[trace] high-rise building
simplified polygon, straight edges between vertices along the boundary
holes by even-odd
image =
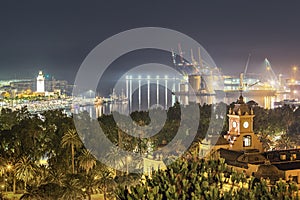
[[[40,93],[46,92],[45,91],[45,78],[42,71],[39,71],[39,73],[37,77],[37,89],[36,91]]]

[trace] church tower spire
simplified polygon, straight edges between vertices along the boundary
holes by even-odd
[[[244,102],[244,99],[241,93],[235,104],[233,110],[231,107],[228,114],[229,120],[229,129],[227,135],[225,135],[225,139],[227,139],[230,143],[230,148],[234,150],[239,150],[246,151],[252,149],[256,149],[261,152],[262,152],[262,145],[257,136],[253,131],[253,119],[255,116],[252,108],[248,108],[250,107]]]

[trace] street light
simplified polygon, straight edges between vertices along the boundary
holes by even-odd
[[[296,72],[298,67],[295,65],[291,67],[293,68],[292,69],[295,74]]]
[[[293,65],[292,68],[292,78],[295,79],[296,79],[296,73],[298,69],[299,68],[295,65]]]

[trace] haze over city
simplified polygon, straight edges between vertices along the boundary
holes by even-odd
[[[0,79],[17,78],[34,78],[38,70],[42,70],[46,73],[60,79],[65,79],[72,82],[80,65],[89,52],[102,41],[115,34],[132,28],[153,26],[173,29],[188,35],[196,40],[205,48],[225,74],[233,74],[238,75],[244,68],[249,52],[252,56],[249,65],[248,72],[259,72],[263,65],[264,57],[268,58],[277,74],[289,74],[291,66],[300,64],[299,56],[300,48],[298,40],[300,33],[299,21],[300,15],[298,10],[300,3],[296,1],[283,2],[279,1],[199,1],[184,2],[165,1],[161,2],[157,1],[146,2],[132,1],[90,1],[86,2],[78,1],[53,1],[49,2],[31,1],[22,2],[10,1],[3,1],[0,7],[0,25],[1,29],[0,38],[1,49],[0,56]],[[172,64],[170,52],[144,51],[134,53],[120,58],[110,67],[113,73],[117,72],[121,75],[125,71],[138,64],[154,61],[170,65]],[[188,53],[190,49],[184,49],[184,42],[182,46],[184,52]]]

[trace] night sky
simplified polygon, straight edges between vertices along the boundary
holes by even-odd
[[[198,41],[209,53],[224,73],[238,74],[243,71],[249,52],[252,56],[248,71],[257,73],[261,69],[265,56],[269,59],[275,72],[289,74],[292,65],[300,65],[300,3],[296,1],[263,1],[259,0],[245,1],[191,1],[184,3],[185,1],[88,1],[27,1],[0,1],[0,79],[17,78],[30,78],[35,77],[39,68],[59,79],[73,80],[79,67],[83,60],[94,47],[107,38],[122,31],[133,28],[150,26],[170,28],[186,34]],[[147,52],[136,56],[123,57],[113,70],[128,69],[136,63],[150,61]],[[171,62],[171,55],[160,56],[156,53],[151,54],[155,59],[164,63]]]

